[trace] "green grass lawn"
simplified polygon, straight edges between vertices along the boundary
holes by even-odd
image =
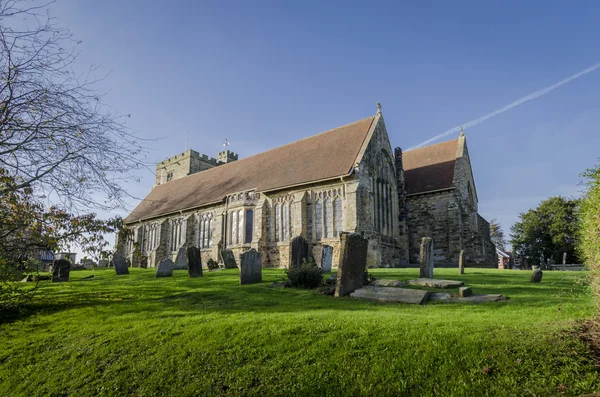
[[[192,396],[203,395],[302,396],[494,395],[520,396],[579,395],[600,390],[600,378],[586,348],[571,331],[578,320],[591,318],[595,307],[585,282],[585,273],[545,272],[542,284],[529,284],[530,272],[469,269],[459,278],[456,269],[436,269],[436,278],[461,279],[477,293],[503,293],[511,300],[480,305],[432,303],[423,306],[375,303],[346,298],[337,299],[310,291],[269,288],[269,284],[285,275],[281,269],[264,269],[262,284],[239,286],[237,269],[208,273],[201,279],[188,279],[186,271],[176,271],[173,278],[155,279],[153,269],[131,269],[130,276],[115,276],[113,269],[72,272],[70,283],[42,285],[34,306],[22,318],[0,325],[0,396],[88,396],[103,395],[126,396]],[[376,278],[405,279],[418,278],[418,269],[372,269]],[[91,274],[96,276],[90,281],[81,279]]]

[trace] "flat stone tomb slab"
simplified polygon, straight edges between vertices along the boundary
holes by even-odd
[[[439,288],[443,289],[452,288],[457,288],[463,286],[464,283],[462,281],[448,280],[443,280],[427,278],[418,278],[420,279],[409,280],[407,284],[414,286],[420,286],[432,288]]]
[[[476,294],[478,295],[473,295],[466,297],[461,297],[453,299],[454,302],[461,303],[483,303],[499,301],[506,301],[509,299],[504,296],[500,294]]]
[[[398,280],[394,280],[376,279],[369,284],[370,286],[387,287],[394,287],[399,288],[406,287],[407,283],[403,281]]]
[[[368,285],[358,289],[350,294],[351,297],[388,302],[394,302],[414,304],[424,304],[427,300],[429,293],[428,291],[418,290],[413,289],[395,288],[372,286]]]

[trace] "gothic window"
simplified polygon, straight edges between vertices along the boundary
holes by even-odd
[[[282,241],[286,241],[289,240],[289,206],[287,202],[283,204],[282,209],[282,231],[283,236]]]
[[[271,206],[267,203],[265,207],[266,207],[266,218],[265,216],[266,222],[266,229],[267,241],[271,242],[272,240],[273,242],[272,232],[272,228],[271,224],[272,220],[271,211]]]
[[[324,201],[324,207],[325,231],[325,235],[328,239],[333,237],[333,210],[332,201],[328,196]]]
[[[238,239],[237,241],[238,235],[238,213],[239,212],[235,211],[231,214],[231,239],[230,237],[231,244],[235,244],[234,245],[238,244]]]
[[[372,179],[373,205],[373,222],[374,230],[384,235],[390,236],[394,236],[394,222],[396,210],[394,207],[394,186],[395,174],[391,162],[386,153],[383,151],[377,154],[377,168]]]
[[[335,234],[338,235],[342,230],[342,202],[340,197],[337,197],[333,202],[333,206],[334,226]]]
[[[307,230],[307,235],[309,240],[313,240],[313,207],[312,203],[308,202],[307,202],[306,206],[306,210]]]
[[[170,236],[171,246],[171,251],[176,251],[182,246],[185,241],[186,230],[185,229],[185,223],[184,219],[176,219],[171,221],[171,232]],[[155,241],[154,246],[156,247],[158,239],[158,236],[155,230]]]
[[[251,243],[252,241],[253,229],[253,210],[246,210],[246,223],[245,228],[246,226],[245,233],[245,238],[244,243]]]
[[[316,201],[315,208],[315,237],[318,241],[322,238],[323,234],[323,207],[322,202],[320,199]]]
[[[238,235],[237,242],[238,244],[242,244],[244,240],[244,214],[243,210],[239,210],[238,213]]]
[[[293,224],[294,222],[294,212],[295,206],[293,202],[291,202],[289,212],[290,210],[290,217],[289,215],[290,220],[289,227],[289,232],[290,238],[295,235],[294,234]]]
[[[208,248],[212,247],[212,213],[205,213],[198,216],[198,248]]]
[[[275,240],[276,242],[281,241],[280,237],[281,225],[281,208],[280,204],[275,204],[275,212],[274,210],[275,216]]]

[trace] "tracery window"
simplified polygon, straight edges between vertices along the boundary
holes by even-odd
[[[212,248],[212,235],[213,217],[212,213],[204,213],[198,215],[198,248]]]
[[[338,197],[334,199],[333,204],[333,209],[334,225],[335,235],[339,235],[339,234],[342,230],[342,201],[340,197]]]
[[[154,224],[149,224],[144,227],[142,241],[142,251],[150,251],[155,249],[158,245],[159,240],[160,236],[160,223],[152,223]]]
[[[229,236],[228,240],[230,245],[235,245],[251,243],[253,236],[253,209],[238,209],[229,213]]]
[[[293,196],[289,195],[287,196],[279,197],[275,199],[273,219],[269,221],[272,222],[274,226],[274,237],[271,241],[281,242],[290,240],[294,235],[293,223],[294,221],[294,209]]]
[[[186,220],[181,218],[171,220],[170,225],[170,247],[171,251],[176,251],[185,243],[186,237]]]
[[[374,226],[375,231],[388,236],[393,236],[395,232],[394,222],[396,210],[395,204],[396,200],[394,196],[394,186],[395,175],[390,158],[384,151],[380,151],[377,157],[377,166],[375,173],[372,179]]]
[[[307,209],[307,223],[308,227],[307,232],[309,239],[336,238],[342,230],[343,211],[342,202],[342,189],[332,189],[325,191],[312,193],[307,202],[306,211]]]
[[[319,198],[315,204],[315,236],[317,240],[321,239],[323,235],[323,207],[322,202]]]

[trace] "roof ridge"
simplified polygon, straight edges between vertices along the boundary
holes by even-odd
[[[272,148],[252,155],[229,163],[221,164],[211,168],[201,171],[186,175],[186,176],[164,183],[155,187],[155,189],[173,182],[187,178],[201,173],[204,174],[217,169],[218,168],[222,169],[233,164],[238,164],[254,157],[269,153],[275,150],[282,148],[323,135],[364,121],[368,119],[373,119],[377,116],[371,116],[353,122],[330,129],[307,137]],[[371,127],[372,121],[369,127]]]

